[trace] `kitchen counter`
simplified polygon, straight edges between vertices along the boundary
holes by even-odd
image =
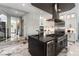
[[[28,48],[31,55],[36,56],[54,56],[58,55],[61,51],[61,50],[67,46],[67,35],[59,36],[61,35],[57,36],[52,34],[51,35],[47,35],[46,37],[39,36],[37,35],[33,35],[29,36],[28,43]]]
[[[39,37],[39,35],[31,35],[33,36],[28,36],[32,38],[33,38],[42,42],[48,42],[55,39],[55,36],[52,36],[48,35],[45,37]]]

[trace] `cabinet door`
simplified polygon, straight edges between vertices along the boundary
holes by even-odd
[[[55,46],[52,41],[51,41],[47,43],[47,56],[54,56],[55,54]]]
[[[44,56],[44,43],[36,39],[29,37],[28,42],[29,52],[32,54],[30,55],[37,56]]]

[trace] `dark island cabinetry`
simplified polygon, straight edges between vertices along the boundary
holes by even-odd
[[[47,45],[45,43],[41,42],[40,41],[30,37],[29,36],[28,43],[29,41],[28,46],[29,44],[28,48],[29,46],[29,52],[32,53],[30,54],[34,56],[38,56],[41,55],[39,56],[45,55],[45,51],[44,53],[45,49],[43,48]]]
[[[37,36],[32,35],[34,36],[29,36],[28,43],[28,47],[29,51],[32,56],[55,56],[59,54],[62,50],[63,49],[67,47],[67,36],[66,35],[59,38],[51,37],[47,37],[43,39],[41,37],[41,40],[37,38],[39,37]],[[55,40],[56,40],[56,41],[55,42]]]
[[[51,51],[54,52],[53,42],[51,40],[51,44],[49,44],[50,42],[47,44],[47,42],[43,42],[29,36],[28,42],[30,43],[28,43],[29,47],[29,53],[30,51],[31,55],[36,56],[46,56],[48,54],[53,55],[55,54],[50,53]],[[49,51],[50,52],[47,52],[47,48]],[[48,45],[48,46],[47,47],[47,45]]]

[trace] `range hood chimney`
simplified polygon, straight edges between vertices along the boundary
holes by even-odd
[[[53,20],[58,19],[59,19],[58,7],[58,4],[56,3],[54,4],[52,4],[52,15],[53,15],[52,19],[55,19]]]

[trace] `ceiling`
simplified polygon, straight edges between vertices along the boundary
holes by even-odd
[[[16,15],[16,16],[18,15],[21,16],[29,13],[36,13],[44,16],[47,17],[48,16],[50,18],[51,14],[48,13],[48,12],[46,12],[34,6],[31,5],[31,3],[0,3],[0,8],[4,9],[5,12],[7,12],[8,14],[11,14],[11,15]],[[13,11],[18,11],[17,15],[16,12]],[[24,5],[25,4],[25,5]],[[4,8],[5,8],[5,9]],[[40,13],[39,12],[40,12]]]
[[[52,4],[51,3],[39,3],[38,4],[36,3],[32,5],[31,3],[0,3],[0,10],[4,11],[6,13],[13,16],[22,16],[28,14],[28,13],[34,13],[35,14],[35,13],[45,17],[45,18],[49,19],[49,18],[51,18],[51,16],[52,15],[51,12],[52,12],[51,6]],[[62,9],[63,12],[63,9],[65,9],[65,10],[68,9],[69,10],[69,9],[72,9],[72,7],[74,7],[74,4],[73,3],[68,4],[67,2],[66,4],[63,4],[63,7],[62,4],[60,4],[61,7],[64,8]],[[36,6],[33,6],[33,5],[37,5],[37,6],[41,7],[41,8],[37,8]],[[44,9],[46,9],[44,10]],[[42,8],[42,9],[41,9]]]
[[[25,12],[18,10],[15,9],[2,6],[0,6],[0,11],[1,11],[11,16],[15,16],[20,17],[26,14],[25,13]]]
[[[27,8],[27,3],[26,6],[22,6],[22,3],[0,3],[0,12],[3,12],[11,16],[19,16],[20,17],[20,16],[23,16],[29,13],[28,12],[31,10],[27,11],[28,8]],[[27,8],[27,9],[26,9]]]
[[[32,3],[32,5],[45,11],[51,14],[54,12],[52,11],[54,7],[54,4],[56,3]],[[61,10],[57,12],[60,12],[58,13],[64,12],[70,10],[75,7],[75,4],[73,3],[57,3],[58,10],[59,9]]]

